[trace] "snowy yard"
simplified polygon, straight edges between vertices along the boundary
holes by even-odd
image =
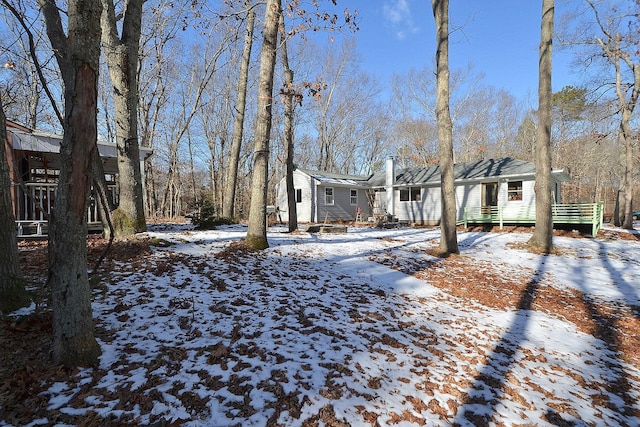
[[[239,225],[212,231],[191,231],[186,227],[154,226],[148,234],[156,244],[149,250],[112,262],[95,291],[93,307],[102,354],[99,368],[67,372],[42,362],[47,357],[28,359],[0,384],[0,425],[102,425],[271,426],[346,426],[551,425],[640,426],[640,272],[640,239],[555,237],[556,253],[546,256],[532,254],[522,247],[531,235],[526,233],[459,232],[461,255],[439,260],[428,253],[438,245],[439,229],[392,229],[349,228],[348,234],[288,234],[279,228],[270,228],[268,251],[248,252],[235,243],[245,236],[246,229]],[[14,319],[3,322],[3,341],[22,333],[23,341],[47,340],[46,322],[18,324]]]

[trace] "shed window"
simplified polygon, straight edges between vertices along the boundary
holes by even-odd
[[[421,188],[419,187],[412,187],[410,188],[400,189],[400,201],[420,201],[421,199]]]
[[[514,181],[508,183],[508,201],[523,201],[523,181]]]
[[[295,192],[296,203],[301,203],[302,201],[302,189],[296,189]]]
[[[350,205],[352,206],[356,206],[358,197],[357,196],[357,190],[355,189],[351,189],[350,192]]]
[[[333,205],[334,203],[334,192],[332,187],[328,187],[326,188],[325,189],[325,205]]]

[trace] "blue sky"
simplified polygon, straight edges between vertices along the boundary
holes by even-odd
[[[482,73],[486,84],[507,90],[517,97],[537,99],[538,65],[538,49],[540,37],[541,0],[451,0],[450,5],[450,30],[455,30],[450,39],[450,64],[452,69],[465,68],[471,62],[476,73]],[[356,34],[359,52],[363,59],[362,68],[375,75],[383,82],[393,73],[404,73],[412,68],[419,68],[432,65],[435,52],[435,34],[434,21],[429,0],[341,0],[338,5],[358,10],[360,31]],[[554,46],[553,90],[557,91],[567,85],[579,85],[580,77],[570,71],[571,55]],[[557,4],[556,9],[556,26],[563,11]]]

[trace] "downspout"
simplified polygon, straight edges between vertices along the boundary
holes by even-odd
[[[310,222],[315,224],[318,213],[317,211],[318,201],[317,199],[318,195],[317,187],[319,183],[315,178],[311,177],[311,183],[310,187],[311,193],[311,215]]]

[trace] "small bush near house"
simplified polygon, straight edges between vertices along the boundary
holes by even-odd
[[[211,200],[205,199],[195,205],[193,214],[186,216],[191,219],[191,223],[199,230],[207,230],[214,229],[221,225],[229,225],[237,223],[236,219],[220,217],[217,213],[218,209]]]

